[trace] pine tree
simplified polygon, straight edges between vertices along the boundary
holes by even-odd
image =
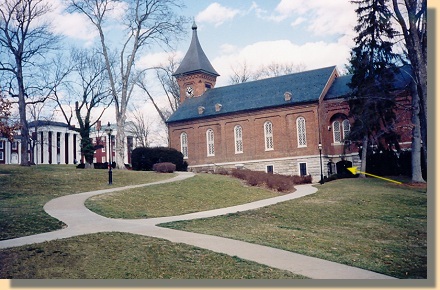
[[[362,172],[366,172],[367,147],[376,139],[385,135],[394,136],[392,126],[395,116],[393,109],[395,105],[394,98],[392,93],[394,76],[397,70],[396,64],[397,56],[392,50],[392,40],[396,33],[392,27],[390,20],[392,15],[386,5],[387,0],[360,0],[351,2],[358,5],[356,11],[358,18],[358,24],[354,27],[358,35],[355,39],[355,46],[351,52],[350,64],[353,75],[349,85],[352,91],[349,97],[350,114],[355,121],[351,129],[350,140],[362,140],[361,167]]]

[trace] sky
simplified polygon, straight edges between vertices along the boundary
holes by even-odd
[[[203,49],[220,76],[217,80],[217,86],[229,85],[229,76],[234,68],[246,65],[251,69],[258,69],[258,67],[272,63],[286,63],[305,66],[306,70],[335,65],[342,70],[348,62],[354,36],[353,28],[356,22],[355,6],[347,0],[310,0],[306,1],[294,0],[214,1],[203,1],[192,0],[185,1],[186,7],[182,12],[185,16],[193,18],[198,26],[198,36]],[[179,43],[176,54],[184,56],[188,47],[191,39],[191,29],[189,25],[187,37]],[[144,55],[144,60],[148,60],[152,63],[161,59],[161,53]]]
[[[237,70],[244,65],[251,71],[272,63],[282,63],[302,66],[306,70],[336,65],[342,73],[350,55],[350,51],[354,44],[353,39],[355,35],[353,28],[356,23],[355,5],[351,4],[349,0],[239,0],[220,0],[216,1],[204,0],[184,0],[185,8],[176,12],[193,20],[197,23],[199,40],[205,53],[214,67],[220,75],[217,79],[216,87],[229,85],[233,68]],[[55,8],[50,17],[56,33],[64,36],[66,42],[81,47],[89,47],[99,41],[98,34],[85,16],[75,12],[66,11],[63,0],[46,0],[51,2]],[[192,35],[192,22],[188,23],[187,32],[174,48],[167,52],[160,47],[150,47],[139,55],[138,68],[144,68],[166,63],[169,53],[173,53],[179,58],[183,58],[189,46]],[[157,123],[158,116],[153,107],[139,91],[133,100],[134,105],[142,110],[152,123]],[[114,7],[112,17],[119,20],[124,10],[124,2],[117,2]],[[111,106],[104,114],[102,119],[104,123],[114,120],[114,111]],[[106,28],[118,32],[117,25]],[[164,95],[162,101],[164,105],[166,100]]]
[[[309,0],[305,1],[297,0],[220,0],[216,1],[202,0],[184,0],[185,8],[177,12],[189,18],[194,19],[198,27],[198,35],[203,49],[220,76],[217,81],[217,86],[228,85],[232,67],[236,68],[246,64],[251,69],[256,69],[262,65],[267,65],[274,62],[303,65],[306,70],[335,65],[342,70],[347,62],[353,42],[354,33],[353,28],[356,23],[355,6],[348,0]],[[69,40],[77,45],[86,47],[98,39],[98,34],[88,22],[86,18],[78,13],[68,13],[63,10],[62,0],[50,0],[58,7],[51,17],[58,33],[63,35]],[[141,56],[140,63],[146,66],[162,63],[166,60],[168,54],[158,47],[152,47]],[[187,28],[187,35],[178,43],[173,53],[182,58],[185,54],[190,43],[192,32],[190,23]],[[124,4],[119,4],[113,12],[115,18],[120,17]]]

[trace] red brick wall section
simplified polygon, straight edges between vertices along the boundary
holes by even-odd
[[[194,121],[175,124],[169,124],[170,142],[171,147],[180,150],[180,134],[185,131],[188,135],[188,161],[190,165],[208,164],[226,162],[236,162],[260,159],[267,159],[297,156],[314,155],[319,154],[318,149],[318,141],[317,104],[310,104],[301,106],[262,110],[258,112],[242,113],[212,118],[204,120],[202,119]],[[296,122],[297,117],[304,117],[306,121],[307,147],[301,148],[298,147]],[[264,124],[267,120],[273,123],[274,150],[269,151],[265,151]],[[235,152],[234,126],[241,125],[243,129],[243,153],[237,154]],[[215,138],[215,157],[207,157],[206,136],[206,131],[209,129],[214,130]]]

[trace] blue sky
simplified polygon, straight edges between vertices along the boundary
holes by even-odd
[[[198,36],[204,50],[210,60],[221,76],[218,80],[218,85],[224,85],[228,83],[232,67],[237,67],[245,63],[252,69],[275,62],[282,62],[304,65],[306,69],[311,69],[333,65],[337,65],[341,70],[348,61],[350,49],[353,45],[353,27],[356,22],[355,7],[347,0],[310,0],[306,1],[296,0],[257,0],[233,1],[229,0],[207,1],[185,0],[186,8],[182,11],[184,15],[195,19],[198,27]],[[180,42],[177,50],[184,55],[189,45],[192,30],[188,26],[188,35],[186,39]]]
[[[198,26],[198,35],[203,48],[208,57],[221,76],[218,80],[218,85],[227,85],[233,68],[237,68],[245,63],[250,70],[255,70],[262,66],[275,62],[301,65],[307,69],[313,69],[332,65],[336,65],[342,69],[347,62],[353,42],[354,33],[353,28],[356,22],[355,7],[349,0],[234,0],[184,0],[185,9],[176,12],[195,20]],[[78,45],[86,46],[97,41],[98,35],[86,18],[78,13],[68,13],[64,10],[65,6],[61,0],[47,0],[59,7],[51,17],[54,22],[57,32],[64,35],[70,41]],[[167,55],[161,48],[153,47],[143,52],[140,63],[144,66],[156,65],[167,60]],[[178,43],[174,53],[179,57],[183,57],[189,45],[191,38],[191,24],[189,24],[186,37]],[[119,2],[120,7],[114,9],[115,18],[121,17],[125,9],[123,2]],[[113,31],[118,31],[117,27],[112,27]]]
[[[186,7],[178,13],[195,20],[198,27],[198,36],[204,51],[219,74],[216,87],[230,84],[230,76],[233,69],[237,70],[245,64],[252,71],[275,62],[300,65],[307,70],[335,65],[342,70],[349,57],[354,35],[353,28],[356,22],[355,7],[347,0],[233,0],[184,0]],[[65,36],[68,43],[86,47],[98,42],[98,34],[81,13],[67,13],[62,0],[47,0],[57,7],[51,16],[56,32]],[[166,63],[170,52],[164,52],[160,47],[152,47],[143,51],[136,66],[138,68],[144,68]],[[145,114],[151,120],[155,122],[157,114],[152,106],[140,92],[132,100]],[[177,45],[173,52],[179,58],[183,58],[190,44],[192,33],[191,22],[187,28],[187,34]],[[118,2],[113,14],[114,19],[120,19],[125,11],[123,2]],[[112,106],[103,115],[103,120],[114,120],[114,112]],[[105,29],[119,31],[117,25]],[[161,94],[159,89],[153,94]],[[163,95],[163,105],[167,104]]]

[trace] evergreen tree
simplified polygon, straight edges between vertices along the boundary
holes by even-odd
[[[358,18],[358,24],[354,27],[358,35],[355,39],[355,46],[351,52],[350,64],[353,75],[349,85],[352,91],[349,97],[350,114],[355,120],[351,130],[350,140],[362,140],[362,151],[361,156],[362,162],[361,171],[365,172],[368,145],[377,138],[386,135],[393,136],[394,109],[395,104],[392,92],[393,88],[394,75],[397,70],[396,63],[397,55],[392,52],[392,40],[396,33],[392,27],[390,20],[392,15],[387,7],[387,0],[361,0],[352,2],[358,5],[356,11]]]

